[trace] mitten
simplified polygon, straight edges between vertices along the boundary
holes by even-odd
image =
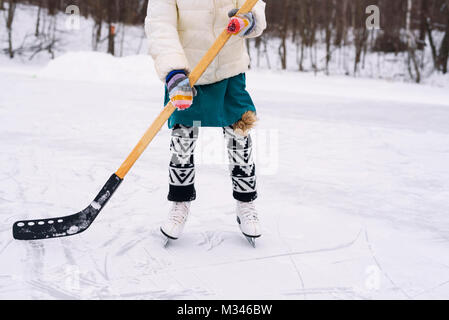
[[[228,25],[228,32],[232,34],[239,35],[240,37],[244,37],[251,33],[254,29],[256,25],[256,21],[254,16],[251,12],[243,15],[236,16],[238,9],[232,9],[228,14],[231,19]]]
[[[185,71],[183,70],[174,70],[168,74],[166,80],[166,84],[169,94],[170,99],[174,106],[179,110],[185,110],[191,107],[193,102],[193,98],[196,94],[196,90],[190,86],[190,82]]]

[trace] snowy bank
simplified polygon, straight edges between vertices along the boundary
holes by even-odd
[[[52,60],[38,75],[45,78],[55,78],[64,80],[89,81],[112,83],[121,83],[143,85],[160,81],[156,76],[154,69],[153,61],[148,55],[141,55],[129,56],[121,58],[114,57],[108,54],[95,52],[75,52],[65,54],[60,57]]]
[[[314,75],[310,73],[301,73],[285,71],[250,70],[248,74],[248,88],[261,90],[277,97],[277,101],[282,101],[284,97],[294,94],[309,98],[313,96],[318,100],[324,97],[384,101],[441,105],[449,106],[449,93],[434,86],[412,84],[362,78],[358,79],[344,76],[336,76]],[[104,53],[92,52],[74,52],[65,54],[53,60],[38,73],[38,77],[65,80],[99,82],[108,83],[142,85],[160,85],[161,81],[157,78],[152,59],[147,55],[138,55],[119,58]]]

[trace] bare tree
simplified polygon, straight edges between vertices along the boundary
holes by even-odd
[[[287,69],[287,40],[289,29],[289,19],[288,19],[291,0],[284,0],[283,3],[283,22],[280,26],[280,36],[281,42],[278,50],[281,62],[282,69]]]
[[[416,48],[417,48],[416,44],[415,37],[411,28],[411,20],[413,4],[412,0],[407,0],[406,24],[407,45],[408,55],[408,59],[407,63],[409,75],[413,79],[418,83],[421,81],[420,68],[417,61],[416,54]]]
[[[334,28],[334,21],[336,13],[335,9],[336,7],[336,0],[332,0],[332,2],[330,1],[326,1],[325,14],[325,20],[324,18],[325,24],[324,28],[325,30],[325,34],[326,56],[326,74],[329,74],[329,66],[332,56],[332,47],[331,49],[332,42],[331,44],[332,38],[332,32]]]
[[[364,20],[360,19],[360,17],[364,17],[365,8],[361,2],[357,1],[358,2],[352,2],[352,27],[354,35],[355,58],[354,61],[354,75],[358,74],[359,66],[361,60],[364,47],[368,38],[368,32]]]
[[[8,52],[10,59],[14,58],[13,42],[12,37],[12,29],[16,8],[16,0],[10,0],[9,2],[7,19],[6,20],[6,25],[8,33]]]
[[[428,17],[428,1],[426,0],[420,0],[421,4],[420,11],[420,19],[419,34],[419,38],[417,41],[417,49],[420,50],[424,50],[425,48],[426,42],[426,21]]]
[[[102,36],[102,32],[104,17],[104,10],[100,1],[94,1],[92,5],[92,9],[91,10],[96,13],[93,15],[94,23],[93,29],[92,32],[92,47],[94,51],[98,51],[98,46],[101,40]]]
[[[445,34],[440,47],[438,64],[441,71],[445,74],[448,72],[449,47],[449,0],[446,0],[446,23]]]
[[[38,37],[39,35],[40,26],[41,16],[41,11],[42,7],[40,1],[38,5],[38,10],[37,14],[35,30],[35,37]]]
[[[116,19],[117,9],[117,4],[116,0],[106,0],[107,4],[107,19],[109,32],[108,35],[108,50],[107,52],[113,55],[115,55],[115,43],[116,31],[116,27],[114,23]]]

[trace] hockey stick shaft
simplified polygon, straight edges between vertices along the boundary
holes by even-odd
[[[116,174],[119,178],[124,179],[134,165],[170,117],[176,110],[173,104],[170,101],[164,108],[158,117],[157,117],[133,150],[117,171]],[[192,87],[197,83],[200,78],[230,38],[231,34],[224,30],[220,35],[212,46],[193,70],[189,76],[190,83]],[[259,0],[247,0],[237,14],[244,14],[250,12]]]

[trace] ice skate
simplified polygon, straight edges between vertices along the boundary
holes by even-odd
[[[160,229],[165,238],[164,246],[166,246],[172,240],[178,240],[182,234],[190,212],[190,208],[191,202],[174,202],[172,207],[168,215],[167,221],[162,225],[161,229]]]
[[[237,201],[237,221],[239,225],[241,231],[246,238],[253,247],[256,247],[256,239],[261,237],[261,229],[257,211],[254,202],[245,202]]]

